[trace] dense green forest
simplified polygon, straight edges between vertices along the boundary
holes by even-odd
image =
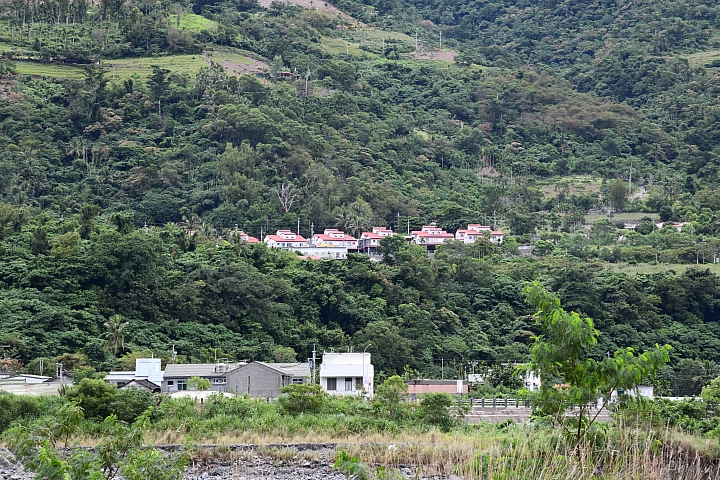
[[[717,137],[718,4],[537,2],[338,2],[342,15],[325,4],[309,9],[277,1],[265,9],[255,2],[74,2],[7,2],[0,7],[0,269],[0,344],[7,345],[5,365],[37,372],[39,358],[62,358],[67,367],[112,368],[116,362],[103,337],[108,319],[118,314],[126,322],[124,364],[149,351],[168,359],[173,346],[186,361],[208,361],[220,354],[235,359],[304,360],[313,348],[343,350],[368,344],[382,376],[412,370],[439,377],[442,364],[457,374],[473,362],[525,361],[536,326],[520,292],[525,281],[539,279],[559,295],[564,305],[594,318],[601,335],[593,354],[599,357],[622,346],[672,345],[670,365],[657,382],[664,393],[697,393],[720,360],[720,276],[708,268],[720,251]],[[432,222],[452,232],[474,222],[496,225],[508,234],[503,246],[447,244],[429,258],[425,250],[396,237],[384,243],[381,263],[357,254],[344,261],[301,261],[294,254],[241,243],[233,233],[237,228],[256,236],[299,225],[303,236],[335,226],[355,235],[377,224],[403,232]],[[533,257],[519,257],[519,245],[532,245]],[[428,56],[449,51],[455,61]],[[656,221],[683,223],[659,228]]]

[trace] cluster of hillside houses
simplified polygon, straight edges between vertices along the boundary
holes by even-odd
[[[326,229],[321,233],[314,234],[308,239],[290,230],[279,230],[274,234],[269,234],[265,236],[263,241],[270,247],[298,252],[306,258],[319,259],[345,259],[348,253],[361,253],[371,255],[376,254],[381,241],[385,237],[398,235],[393,231],[384,227],[373,227],[372,231],[363,233],[357,239],[346,233],[336,229]],[[488,226],[477,224],[469,224],[467,229],[459,229],[455,234],[449,233],[434,225],[424,226],[419,231],[412,231],[410,235],[404,237],[409,241],[425,248],[432,253],[436,247],[450,240],[455,240],[470,244],[484,238],[497,245],[501,244],[503,240],[503,233]],[[259,239],[242,231],[238,231],[239,238],[247,243],[260,243]]]

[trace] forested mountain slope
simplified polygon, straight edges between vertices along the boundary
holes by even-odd
[[[312,347],[343,349],[371,342],[381,372],[402,372],[406,366],[434,376],[443,361],[460,368],[470,361],[498,362],[525,359],[534,326],[520,295],[523,281],[540,278],[560,293],[563,304],[593,316],[604,335],[596,355],[615,349],[616,342],[641,347],[670,342],[675,362],[720,358],[717,342],[717,275],[705,270],[648,271],[633,275],[607,270],[620,262],[685,264],[707,262],[718,252],[717,137],[717,82],[713,56],[716,6],[641,2],[619,4],[462,2],[364,4],[338,1],[343,17],[278,2],[265,9],[253,2],[4,3],[0,23],[2,90],[0,94],[0,343],[11,345],[8,355],[32,369],[40,357],[82,354],[65,360],[109,369],[113,359],[103,347],[104,322],[117,313],[127,320],[128,349],[168,356],[173,344],[187,360],[211,359],[210,346],[233,358],[304,359]],[[430,260],[423,250],[390,241],[382,264],[358,256],[343,262],[305,262],[290,254],[242,244],[233,233],[238,228],[256,236],[299,225],[301,235],[335,226],[355,235],[376,224],[404,231],[432,222],[451,231],[476,222],[498,224],[508,235],[505,245],[445,246]],[[583,230],[589,212],[638,213],[636,232],[608,217]],[[532,244],[536,258],[518,258],[517,244]],[[687,224],[657,230],[653,218]],[[439,60],[449,49],[459,52],[455,62]],[[668,379],[681,384],[687,374]]]

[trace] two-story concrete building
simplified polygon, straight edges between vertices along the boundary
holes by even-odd
[[[456,240],[461,241],[466,244],[470,244],[474,243],[479,239],[487,238],[490,242],[498,245],[502,243],[503,237],[503,232],[494,230],[490,226],[486,226],[479,224],[469,224],[467,229],[460,229],[456,231],[455,238]]]
[[[164,374],[162,370],[160,358],[139,358],[135,360],[136,366],[135,371],[110,371],[104,378],[104,380],[120,388],[134,381],[148,381],[159,387],[162,385]]]
[[[373,227],[372,232],[363,232],[358,241],[358,251],[362,253],[369,254],[376,253],[382,239],[386,237],[396,235],[393,231],[384,227]]]
[[[313,247],[330,247],[345,248],[349,251],[356,251],[358,247],[358,243],[357,239],[337,229],[325,229],[322,234],[317,233],[313,235],[310,242]]]
[[[437,246],[455,238],[453,234],[447,232],[436,226],[431,225],[429,226],[423,226],[421,230],[417,231],[412,231],[411,236],[413,242],[426,248],[429,252],[433,252]]]
[[[269,247],[278,248],[293,251],[305,247],[309,247],[308,241],[303,237],[298,234],[296,234],[289,230],[278,230],[275,235],[265,235],[264,241]]]
[[[374,368],[371,362],[371,353],[329,353],[325,352],[322,357],[322,363],[320,367],[320,384],[323,390],[332,395],[366,395],[372,399],[374,392]]]
[[[251,362],[227,373],[227,391],[240,395],[247,394],[252,397],[277,398],[280,394],[280,388],[293,384],[303,384],[310,383],[310,366],[306,363],[279,363]]]

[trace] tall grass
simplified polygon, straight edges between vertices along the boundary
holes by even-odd
[[[446,442],[424,443],[346,445],[348,453],[367,463],[392,468],[412,466],[423,475],[459,475],[466,479],[618,479],[668,479],[685,480],[707,478],[720,478],[717,446],[701,450],[668,430],[661,435],[645,430],[630,427],[608,429],[606,437],[592,439],[582,444],[578,450],[558,430],[526,424],[510,426],[502,430],[494,430],[490,427],[472,437],[462,436]]]

